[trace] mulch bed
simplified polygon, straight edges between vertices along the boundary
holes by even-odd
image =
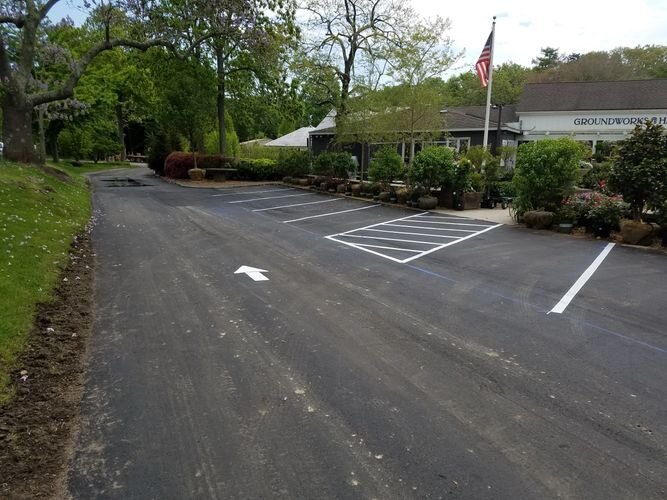
[[[52,302],[39,305],[34,325],[15,370],[11,375],[15,391],[15,397],[0,410],[0,498],[66,498],[67,465],[71,452],[72,435],[77,423],[83,382],[84,360],[93,313],[94,255],[88,230],[76,238],[71,248],[69,265],[62,273]]]

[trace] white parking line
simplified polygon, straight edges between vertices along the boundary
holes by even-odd
[[[240,191],[228,192],[219,194],[211,195],[211,197],[234,196],[253,194],[282,191],[294,191],[294,188],[282,188],[280,189],[265,190],[257,191]]]
[[[615,245],[615,243],[608,243],[602,251],[561,299],[548,314],[553,313],[561,314],[567,307],[571,301],[586,283],[597,269],[602,263]]]
[[[278,196],[265,197],[261,198],[257,198],[242,200],[237,200],[226,203],[232,204],[241,203],[245,203],[262,200],[266,200],[283,198],[292,197],[307,196],[315,194],[316,193],[306,193],[302,194],[297,194]]]
[[[297,222],[309,219],[330,216],[345,213],[373,208],[382,205],[380,204],[376,204],[374,205],[366,206],[358,208],[339,211],[316,215],[304,217],[299,218],[290,220],[282,221],[284,223],[290,223]]]
[[[295,207],[314,204],[327,203],[331,202],[340,201],[344,198],[334,198],[330,199],[321,201],[310,202],[295,204],[279,206],[252,210],[254,212],[260,212],[264,211],[275,210],[285,208]]]

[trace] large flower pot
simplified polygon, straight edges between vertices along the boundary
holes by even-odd
[[[604,225],[596,225],[591,229],[593,229],[593,233],[595,237],[606,238],[608,238],[612,229],[608,226]]]
[[[572,233],[573,229],[573,224],[571,223],[560,223],[559,226],[559,232],[562,233],[568,234]]]
[[[436,208],[438,201],[437,197],[429,196],[423,196],[418,199],[418,207],[423,210],[431,210]]]
[[[483,193],[479,192],[466,192],[463,196],[464,210],[480,209],[481,204]]]
[[[655,229],[651,224],[630,220],[622,220],[620,223],[620,231],[621,241],[627,244],[648,246],[652,243]]]

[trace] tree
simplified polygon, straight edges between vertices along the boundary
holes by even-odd
[[[276,75],[284,66],[284,62],[280,60],[286,47],[294,43],[298,35],[294,24],[295,6],[291,0],[263,1],[235,0],[200,0],[196,2],[198,12],[195,28],[216,32],[217,36],[211,38],[208,42],[212,54],[217,76],[217,104],[218,146],[221,154],[226,154],[225,105],[229,77],[238,72],[249,72],[255,77],[276,82],[281,80]],[[274,12],[274,16],[269,16],[264,13],[265,8],[271,8]],[[184,5],[187,10],[190,5],[186,2]]]
[[[526,143],[520,146],[518,150],[514,177],[513,182],[516,192],[515,206],[519,215],[530,210],[544,209],[555,211],[560,205],[563,199],[570,195],[573,191],[579,170],[579,163],[583,154],[583,146],[569,137],[555,140],[543,140]]]
[[[530,70],[516,63],[508,62],[500,65],[493,71],[492,104],[513,104],[519,101],[524,85],[530,76]],[[476,73],[470,71],[450,77],[445,84],[445,106],[458,106],[485,105],[486,99],[486,89],[480,86]]]
[[[531,61],[534,66],[534,69],[539,71],[551,68],[558,66],[561,62],[561,58],[559,53],[559,49],[551,47],[541,48],[541,55]]]
[[[648,121],[644,124],[636,126],[631,136],[622,142],[612,168],[609,179],[609,188],[622,194],[624,201],[630,204],[634,220],[640,220],[645,208],[660,209],[667,201],[667,139],[664,128],[660,125]]]
[[[193,154],[195,167],[197,166],[196,153],[203,145],[205,133],[213,127],[215,113],[215,76],[212,70],[200,64],[195,60],[184,60],[165,57],[156,61],[160,68],[158,84],[161,90],[160,100],[158,111],[159,122],[169,131],[177,132],[185,136]]]
[[[423,188],[428,194],[432,188],[444,185],[452,182],[455,172],[454,154],[452,148],[432,146],[422,150],[416,155],[415,160],[408,175],[411,182]]]
[[[380,51],[388,45],[394,44],[402,31],[402,27],[415,16],[406,3],[399,0],[307,0],[304,8],[310,15],[306,25],[311,37],[307,42],[307,51],[311,53],[315,52],[314,64],[323,69],[334,71],[340,82],[340,92],[338,117],[346,117],[348,110],[348,100],[351,94],[355,66],[360,59],[373,56],[374,52]]]
[[[20,1],[3,2],[0,6],[0,89],[3,95],[2,105],[5,152],[7,158],[16,161],[29,162],[35,159],[32,129],[33,110],[36,106],[72,97],[76,85],[88,67],[101,53],[117,47],[128,47],[143,50],[158,46],[191,51],[215,33],[208,33],[184,43],[176,31],[160,30],[162,37],[152,37],[156,21],[152,14],[161,4],[149,4],[127,0],[116,0],[112,3],[98,2],[85,2],[98,10],[101,29],[80,54],[75,54],[56,44],[44,46],[42,42],[44,29],[49,23],[47,16],[51,10],[60,0],[24,0]],[[36,62],[39,50],[47,48],[67,60],[60,79],[46,88],[35,79]],[[132,37],[116,36],[115,24],[121,18]]]
[[[394,148],[385,147],[376,152],[369,168],[369,176],[372,181],[382,184],[386,189],[392,181],[400,179],[404,173],[404,169],[403,160]]]

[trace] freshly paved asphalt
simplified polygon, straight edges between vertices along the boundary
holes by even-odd
[[[254,212],[258,209],[326,200],[323,194],[235,203],[231,201],[283,195],[280,191],[249,195],[259,187],[221,191],[188,189],[169,185],[140,169],[123,172],[150,185],[139,187],[109,186],[110,173],[94,176],[94,202],[100,220],[94,234],[98,262],[97,305],[80,433],[71,470],[70,491],[75,498],[496,498],[663,498],[667,497],[667,257],[650,252],[616,246],[562,315],[547,314],[601,251],[604,243],[503,225],[404,264],[323,237],[416,214],[384,206],[286,224],[282,221],[366,206],[352,199]],[[256,281],[234,272],[241,264],[266,269],[269,281]]]

